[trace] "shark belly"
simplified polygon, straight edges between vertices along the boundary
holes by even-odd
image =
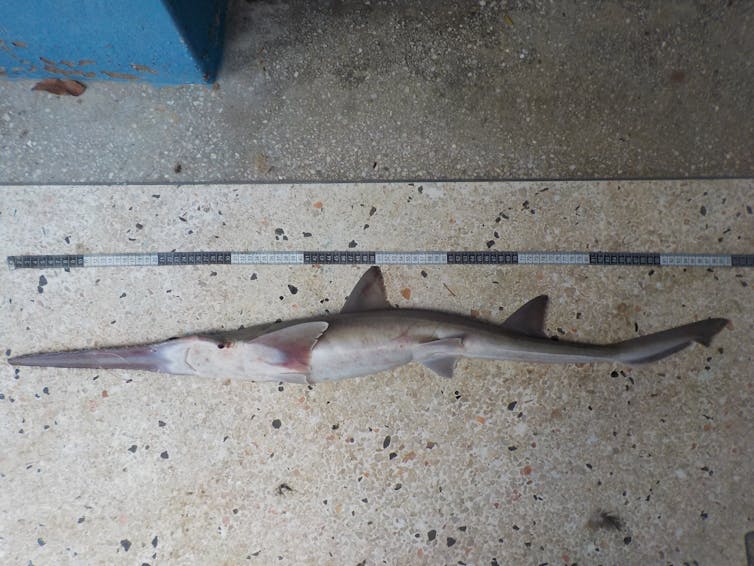
[[[336,380],[367,375],[395,368],[410,362],[414,359],[413,346],[419,342],[415,338],[403,334],[398,325],[382,324],[379,320],[370,325],[354,320],[346,320],[332,323],[313,349],[310,363],[309,382],[318,382]]]
[[[309,373],[309,381],[313,383],[327,381],[343,379],[368,375],[395,368],[413,361],[413,356],[410,349],[403,349],[387,344],[381,347],[360,348],[355,344],[333,342],[318,344],[313,351],[311,361],[311,369]]]

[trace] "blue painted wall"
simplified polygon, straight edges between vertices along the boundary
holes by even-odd
[[[162,84],[206,83],[214,81],[221,61],[227,0],[28,0],[21,2],[0,0],[0,78],[65,77],[86,81],[101,80],[141,81]]]

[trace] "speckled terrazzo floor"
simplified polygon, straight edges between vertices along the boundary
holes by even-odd
[[[181,378],[148,373],[0,367],[0,558],[4,564],[459,564],[743,564],[745,532],[754,530],[752,343],[754,312],[752,271],[720,268],[446,267],[385,267],[389,298],[398,305],[437,308],[501,321],[525,300],[544,292],[552,297],[547,332],[578,340],[611,341],[709,316],[726,316],[732,321],[709,350],[699,345],[652,366],[540,366],[463,360],[453,381],[444,380],[415,365],[368,378],[309,387]],[[748,180],[710,181],[229,186],[15,187],[3,189],[0,204],[0,254],[226,249],[460,249],[511,248],[752,252],[754,241],[754,182]],[[364,269],[352,267],[215,267],[130,270],[106,269],[0,271],[0,346],[6,356],[42,350],[151,341],[201,330],[228,328],[337,310]],[[617,528],[596,528],[589,520],[602,510],[619,518]]]

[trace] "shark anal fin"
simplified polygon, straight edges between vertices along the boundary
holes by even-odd
[[[379,267],[374,266],[365,272],[350,294],[341,312],[345,313],[354,312],[361,312],[373,310],[382,310],[390,308],[386,295],[383,277]]]
[[[529,301],[522,306],[503,322],[501,326],[506,329],[533,337],[545,337],[544,330],[544,324],[548,301],[548,295],[541,295]]]
[[[310,370],[311,353],[318,340],[327,329],[330,324],[324,321],[316,321],[297,324],[267,333],[253,340],[252,343],[269,347],[274,353],[269,362],[282,368],[289,369],[291,374],[300,374],[307,375]]]

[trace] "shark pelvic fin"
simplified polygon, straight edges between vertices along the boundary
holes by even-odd
[[[436,374],[442,377],[448,378],[452,378],[456,362],[457,362],[457,357],[436,357],[421,362],[424,366],[431,370]]]
[[[544,324],[548,302],[548,295],[541,295],[529,301],[522,306],[504,321],[501,326],[506,329],[533,337],[545,337],[544,330]]]
[[[345,313],[360,312],[376,310],[382,310],[391,308],[387,300],[382,272],[378,266],[374,266],[365,272],[350,294],[341,312]]]
[[[415,360],[418,361],[438,375],[448,378],[452,378],[456,362],[462,352],[463,346],[463,338],[458,337],[435,340],[421,344],[416,347]]]

